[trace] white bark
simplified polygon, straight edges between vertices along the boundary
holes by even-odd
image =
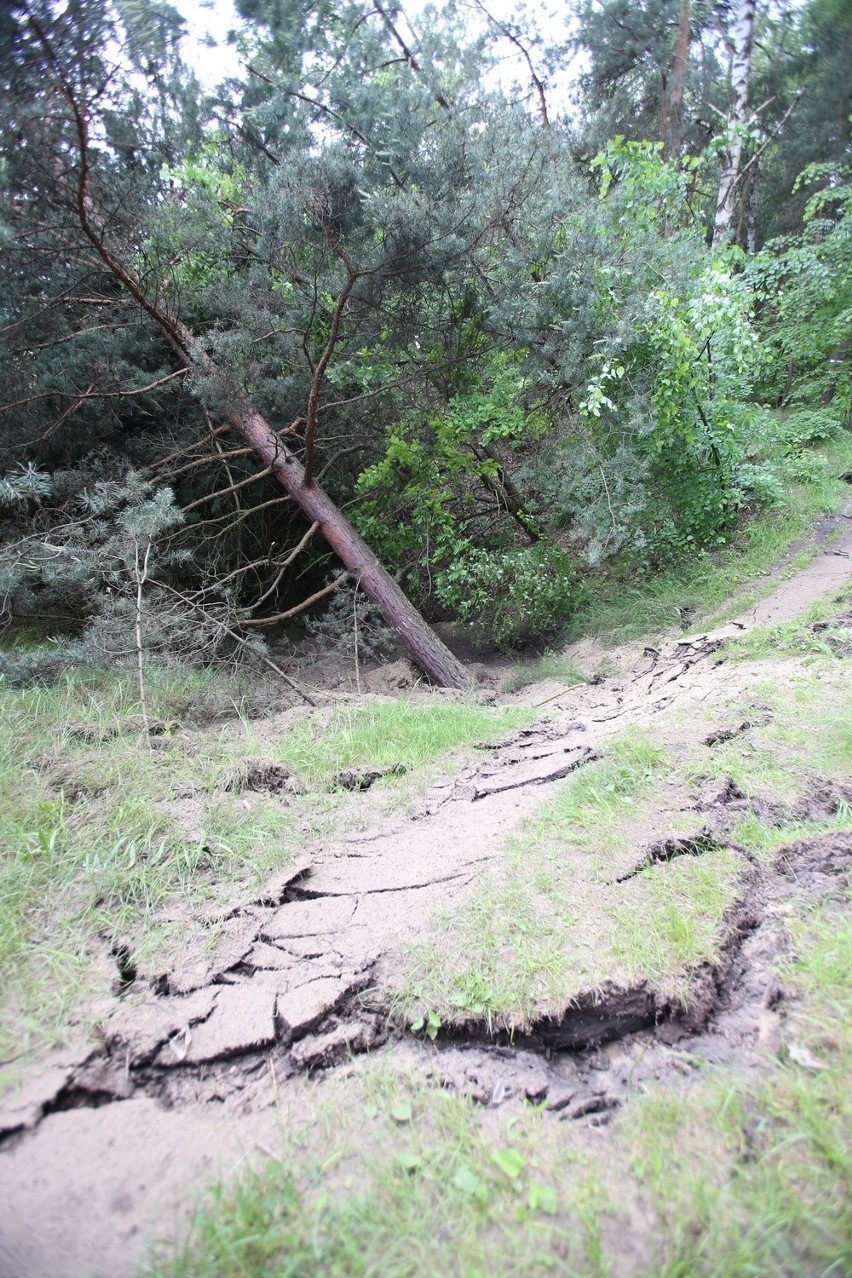
[[[727,142],[714,225],[713,244],[729,240],[732,234],[737,197],[737,188],[744,143],[743,133],[750,120],[748,104],[756,4],[756,0],[735,0],[734,16],[731,32],[731,103],[726,122]]]
[[[140,563],[140,550],[138,542],[134,542],[134,574],[136,587],[135,610],[135,638],[139,697],[144,739],[149,748],[151,747],[151,737],[144,669],[144,655],[142,626],[144,585],[147,579],[151,545],[150,540],[146,545],[143,558]]]

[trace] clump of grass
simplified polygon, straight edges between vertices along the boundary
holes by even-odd
[[[798,619],[770,627],[756,627],[726,644],[725,655],[734,660],[759,660],[791,655],[814,655],[833,657],[834,653],[830,645],[803,620]]]
[[[847,1080],[852,1060],[852,990],[848,976],[852,962],[852,926],[834,905],[800,912],[787,920],[795,955],[781,965],[781,974],[799,995],[784,1029],[790,1045],[807,1050],[808,1066],[767,1058],[765,1074],[758,1082],[726,1073],[706,1080],[686,1096],[674,1097],[655,1089],[629,1106],[619,1125],[635,1174],[658,1216],[653,1272],[671,1278],[682,1275],[844,1273],[849,1268],[852,1219],[848,1189],[852,1176],[852,1108]]]
[[[573,686],[588,683],[590,679],[574,661],[552,652],[546,652],[535,661],[518,666],[503,684],[503,691],[507,693],[514,692],[546,680],[555,680]]]
[[[701,963],[713,960],[725,931],[725,917],[731,906],[742,871],[742,858],[727,848],[719,847],[695,856],[684,856],[670,863],[647,867],[633,884],[633,899],[630,904],[616,908],[613,915],[612,957],[627,973],[628,980],[649,979],[685,999],[688,975]]]
[[[773,853],[790,843],[832,832],[852,830],[852,807],[840,802],[834,815],[822,821],[795,821],[778,825],[768,825],[752,812],[748,814],[734,826],[731,835],[733,841],[746,848],[762,860],[769,860]]]
[[[371,702],[360,706],[339,708],[325,722],[306,718],[294,723],[273,751],[275,758],[306,780],[328,782],[337,772],[352,768],[381,768],[399,764],[408,769],[416,769],[453,749],[493,740],[501,734],[526,725],[532,721],[532,711],[521,708],[489,709],[463,701],[441,702],[395,701]]]
[[[812,664],[791,673],[782,680],[762,681],[751,687],[748,704],[738,701],[735,712],[739,720],[751,705],[768,720],[751,728],[745,736],[739,736],[694,755],[691,763],[694,773],[732,778],[747,796],[790,803],[819,778],[842,777],[852,774],[852,691],[844,664],[833,657],[816,657]]]
[[[534,838],[541,839],[558,835],[575,840],[594,834],[599,843],[604,843],[603,830],[622,826],[624,817],[635,801],[661,774],[671,761],[670,753],[664,746],[635,730],[612,742],[603,760],[578,772],[540,815],[534,827]]]
[[[838,645],[844,647],[849,643],[849,629],[840,622],[832,627],[831,620],[852,596],[852,586],[845,586],[832,600],[816,602],[794,619],[772,626],[756,627],[726,642],[724,648],[725,656],[734,660],[753,660],[770,659],[794,655],[836,657]]]

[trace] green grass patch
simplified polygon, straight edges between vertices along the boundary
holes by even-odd
[[[540,1015],[562,1011],[574,995],[608,980],[652,980],[680,994],[692,968],[709,957],[723,935],[722,918],[734,895],[742,858],[723,850],[668,863],[620,884],[617,879],[634,868],[637,845],[662,824],[673,834],[695,817],[665,810],[657,787],[673,765],[667,748],[633,730],[611,744],[605,757],[574,774],[550,803],[508,844],[502,865],[483,878],[461,907],[434,920],[429,939],[412,947],[392,996],[398,1019],[410,1022],[431,1012],[443,1021],[462,1021],[474,1015],[491,1027],[521,1025]]]
[[[327,720],[307,718],[296,721],[272,751],[273,756],[305,780],[326,783],[338,772],[353,768],[383,768],[398,764],[407,770],[418,768],[456,748],[492,741],[502,734],[532,723],[533,711],[523,708],[490,709],[463,701],[427,702],[401,700],[375,702],[334,710]]]
[[[783,677],[762,678],[749,689],[748,698],[741,697],[721,715],[720,727],[728,720],[734,724],[754,716],[755,726],[726,742],[691,750],[687,766],[693,777],[709,776],[731,777],[748,797],[788,803],[800,798],[822,778],[841,778],[852,775],[852,692],[846,664],[835,657],[815,656],[810,662],[786,670]]]
[[[587,843],[591,837],[603,852],[611,850],[610,836],[617,835],[636,801],[664,772],[671,763],[670,753],[664,746],[637,731],[627,733],[612,743],[603,759],[579,771],[539,816],[533,827],[533,841],[537,842],[556,836]]]
[[[546,680],[554,680],[573,686],[588,683],[590,679],[575,662],[552,652],[547,652],[534,661],[517,667],[504,683],[502,690],[508,694]]]
[[[852,631],[842,618],[831,624],[840,607],[852,597],[852,586],[846,586],[833,600],[817,602],[794,619],[774,626],[756,627],[725,643],[725,657],[735,660],[771,660],[791,655],[835,657],[852,644]]]
[[[646,977],[661,986],[669,985],[682,997],[686,997],[685,977],[701,963],[712,961],[718,952],[720,938],[725,934],[725,916],[730,909],[743,868],[740,856],[726,848],[717,848],[695,855],[682,856],[671,862],[648,867],[632,882],[635,892],[634,900],[614,911],[613,959],[627,972],[630,982]]]
[[[654,1092],[630,1106],[620,1125],[636,1174],[659,1219],[652,1272],[670,1278],[688,1275],[760,1275],[841,1274],[849,1272],[852,1255],[852,1109],[848,1081],[852,1057],[852,926],[847,913],[835,905],[797,912],[787,923],[795,953],[779,970],[799,995],[784,1029],[788,1055],[768,1064],[760,1082],[725,1073],[711,1078],[683,1098]]]
[[[211,1193],[180,1252],[153,1263],[152,1278],[249,1278],[327,1276],[331,1278],[415,1278],[435,1274],[482,1278],[489,1274],[604,1273],[589,1260],[598,1246],[598,1217],[606,1204],[605,1193],[584,1168],[541,1168],[538,1154],[543,1117],[535,1112],[499,1125],[490,1138],[482,1131],[477,1108],[469,1100],[416,1086],[415,1081],[375,1071],[352,1081],[346,1106],[320,1100],[315,1124],[324,1132],[321,1151],[315,1136],[289,1130],[284,1156]]]
[[[328,1275],[332,1278],[416,1278],[423,1274],[485,1275],[562,1274],[591,1278],[622,1272],[659,1278],[753,1278],[758,1275],[846,1274],[850,1264],[852,1112],[848,1083],[852,1054],[852,924],[836,903],[796,912],[786,920],[793,952],[779,966],[780,975],[798,994],[782,1028],[788,1050],[767,1059],[763,1072],[706,1067],[674,1085],[648,1083],[631,1095],[611,1126],[592,1135],[585,1124],[561,1123],[534,1105],[505,1112],[482,1107],[374,1061],[363,1062],[345,1081],[333,1080],[311,1099],[310,1121],[288,1120],[280,1156],[209,1193],[178,1251],[161,1254],[149,1270],[155,1278],[264,1278],[268,1275]],[[807,1049],[807,1066],[796,1062],[797,1049]]]
[[[823,821],[796,821],[778,825],[766,825],[756,814],[749,814],[734,826],[731,837],[736,842],[755,854],[762,860],[768,860],[777,850],[791,843],[821,835],[852,830],[852,806],[840,802],[836,814]]]

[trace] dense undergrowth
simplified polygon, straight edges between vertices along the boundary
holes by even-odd
[[[843,432],[828,443],[812,445],[803,452],[810,472],[805,476],[787,475],[780,486],[777,507],[745,519],[726,548],[694,553],[674,565],[640,579],[628,573],[603,574],[589,598],[575,614],[564,633],[567,640],[595,634],[617,642],[656,632],[665,632],[723,620],[772,590],[780,577],[803,566],[817,549],[811,534],[817,520],[836,511],[849,497],[848,476],[852,470],[852,432]]]

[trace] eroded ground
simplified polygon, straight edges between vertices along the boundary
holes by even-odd
[[[139,1274],[154,1239],[181,1237],[203,1182],[247,1171],[253,1202],[226,1194],[185,1252],[163,1251],[158,1273],[676,1273],[843,1272],[848,1255],[848,1108],[835,1084],[849,1062],[836,986],[818,972],[820,956],[849,934],[848,894],[852,847],[848,589],[852,535],[847,531],[773,594],[735,621],[702,634],[608,653],[609,674],[572,687],[550,680],[508,697],[517,724],[420,788],[401,788],[405,759],[347,766],[331,777],[337,798],[288,835],[285,866],[251,889],[168,919],[170,940],[155,956],[137,951],[132,927],[101,940],[109,975],[78,1035],[50,1053],[9,1061],[0,1117],[0,1269],[9,1277]],[[216,780],[234,821],[298,811],[306,779],[274,749],[295,722],[334,712],[294,710],[253,725],[250,753],[234,728],[234,764]],[[83,795],[100,785],[97,760],[78,761],[54,783]],[[181,781],[167,800],[185,825],[200,820],[199,788]],[[204,756],[205,735],[181,732],[175,748]],[[813,1137],[802,1114],[822,1105],[822,1125]],[[590,645],[568,654],[591,668]],[[262,1217],[264,1241],[245,1250]]]

